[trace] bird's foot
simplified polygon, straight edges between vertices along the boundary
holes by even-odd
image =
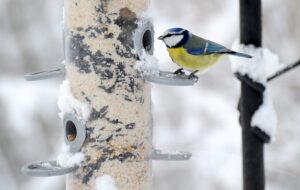
[[[198,76],[194,75],[199,71],[197,70],[195,71],[193,71],[188,77],[188,79],[194,79],[194,78],[198,79]]]
[[[183,68],[181,68],[177,70],[172,74],[179,75],[184,75],[185,73],[183,70]]]

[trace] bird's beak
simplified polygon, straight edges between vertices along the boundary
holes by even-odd
[[[164,36],[160,36],[156,39],[161,40],[165,39],[164,38]]]

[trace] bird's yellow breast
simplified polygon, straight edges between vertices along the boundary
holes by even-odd
[[[168,48],[168,50],[169,54],[173,61],[181,67],[188,70],[193,70],[191,71],[197,70],[202,71],[207,69],[216,63],[218,60],[222,55],[223,54],[219,54],[199,55],[195,55],[189,54],[184,48],[178,47],[180,48]]]

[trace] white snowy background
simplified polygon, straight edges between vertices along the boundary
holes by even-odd
[[[27,72],[50,68],[59,64],[63,60],[61,26],[63,0],[0,0],[0,190],[64,190],[64,177],[42,178],[31,178],[23,175],[20,171],[21,166],[29,162],[56,158],[61,150],[62,138],[62,123],[58,116],[57,98],[59,86],[63,79],[58,79],[29,83],[24,81],[22,75]],[[241,141],[238,120],[237,103],[239,95],[239,83],[232,75],[228,58],[224,58],[217,66],[204,75],[200,76],[199,81],[194,87],[172,87],[153,85],[152,91],[154,123],[154,143],[157,148],[169,150],[181,150],[193,152],[192,160],[185,162],[153,162],[154,190],[197,190],[201,189],[220,190],[238,190],[242,189],[241,170]],[[267,190],[294,190],[300,187],[300,145],[300,88],[299,77],[300,69],[295,70],[269,84],[278,117],[278,128],[275,142],[265,146],[265,154]],[[156,37],[169,27],[180,26],[188,29],[197,34],[230,47],[239,34],[238,0],[221,1],[217,0],[178,0],[152,0]],[[291,63],[300,57],[300,22],[299,1],[272,0],[263,0],[264,19],[263,23],[264,31],[263,45],[279,55],[281,63]],[[174,71],[177,67],[172,65],[162,42],[155,41],[155,55],[159,60],[161,68]]]

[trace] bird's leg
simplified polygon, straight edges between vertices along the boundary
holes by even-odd
[[[188,77],[190,79],[194,78],[198,78],[195,74],[200,71],[196,70],[192,72]]]
[[[172,74],[178,75],[182,75],[186,73],[183,72],[183,68],[181,68],[177,70]]]

